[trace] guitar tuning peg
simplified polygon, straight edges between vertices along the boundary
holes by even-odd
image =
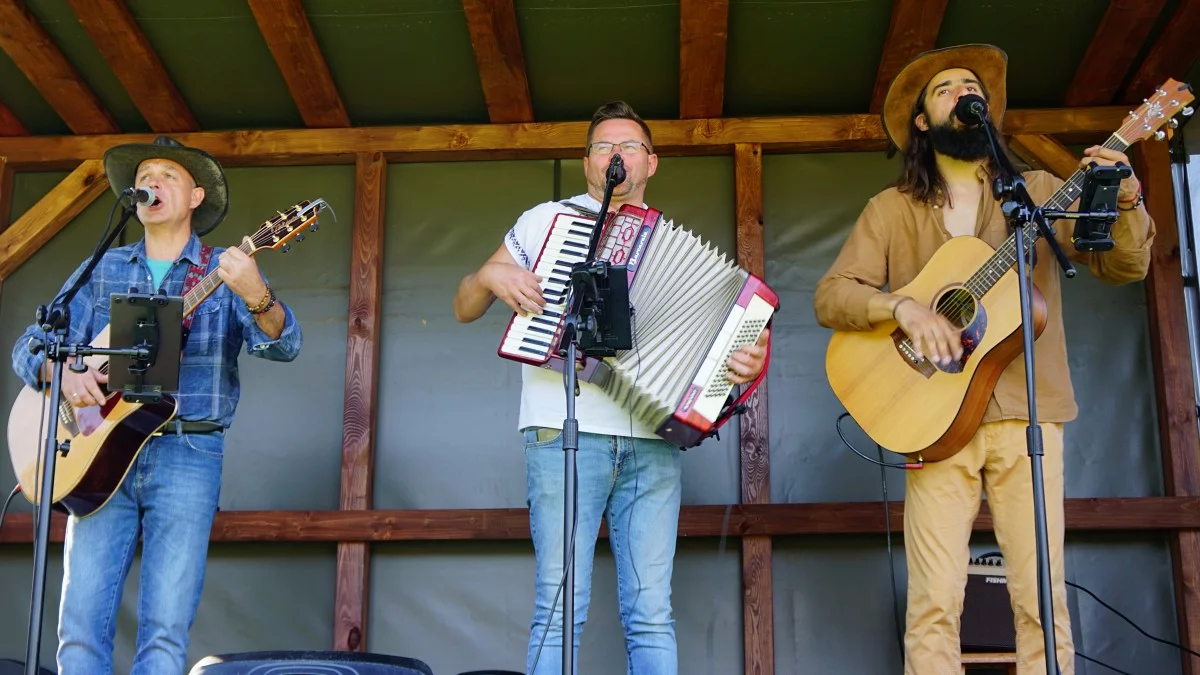
[[[285,254],[289,252],[291,247],[290,244],[285,244],[280,248],[281,252]]]
[[[1166,135],[1165,131],[1159,130],[1154,133],[1154,139],[1160,141],[1164,139]]]
[[[1179,121],[1175,118],[1171,118],[1168,122],[1169,126],[1173,129],[1177,129],[1179,126]]]
[[[319,224],[315,221],[311,226],[309,232],[314,232],[318,230]]]
[[[302,234],[300,235],[296,235],[295,240],[299,242],[304,240],[304,236]]]
[[[1194,112],[1194,108],[1190,106],[1185,106],[1181,111],[1184,116],[1191,116]]]

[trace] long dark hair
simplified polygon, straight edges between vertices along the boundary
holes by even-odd
[[[901,192],[908,193],[916,201],[931,205],[945,206],[949,198],[948,187],[936,164],[935,152],[929,132],[920,130],[916,124],[916,117],[925,111],[924,104],[925,93],[923,89],[915,103],[909,123],[909,142],[904,154],[901,174],[892,185]],[[985,164],[985,169],[992,177],[998,173],[995,161],[989,156]],[[998,134],[996,139],[1001,152],[1008,152],[1002,136]],[[984,98],[990,100],[985,87],[983,93]],[[929,124],[933,125],[933,120],[929,120]]]

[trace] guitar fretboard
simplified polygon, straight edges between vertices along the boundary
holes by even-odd
[[[970,277],[965,284],[965,288],[977,298],[982,298],[1017,261],[1018,233],[1013,233],[985,264]],[[1041,206],[1046,209],[1066,210],[1082,193],[1086,173],[1080,168]],[[1102,147],[1123,152],[1129,147],[1115,134],[1107,139]],[[1031,225],[1031,232],[1024,237],[1029,246],[1035,246],[1040,234],[1038,228]]]

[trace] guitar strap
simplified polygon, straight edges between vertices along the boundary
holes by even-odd
[[[183,286],[182,295],[185,296],[205,277],[214,247],[202,243],[199,263],[190,265]],[[193,319],[194,311],[183,317],[183,344],[186,345]]]

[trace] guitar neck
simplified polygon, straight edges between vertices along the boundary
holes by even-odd
[[[972,275],[965,284],[967,289],[977,297],[982,297],[1010,269],[1017,264],[1018,234],[1014,231],[983,266]],[[1042,206],[1043,209],[1066,210],[1082,193],[1086,175],[1083,169],[1077,169],[1067,180]],[[1130,145],[1113,133],[1101,147],[1124,152]],[[1025,237],[1030,246],[1035,245],[1041,233],[1037,227],[1032,227],[1032,232]]]

